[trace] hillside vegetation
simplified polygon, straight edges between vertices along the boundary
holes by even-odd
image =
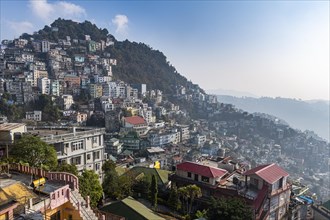
[[[261,98],[244,97],[240,97],[242,98],[231,96],[219,95],[218,100],[224,103],[228,103],[233,104],[239,108],[251,112],[260,112],[269,114],[274,115],[287,121],[292,127],[297,128],[303,130],[312,130],[325,139],[329,140],[329,133],[330,135],[329,126],[330,118],[329,107],[329,103],[323,102],[307,102],[300,100],[285,98],[276,97],[278,98],[263,97]]]
[[[162,52],[155,50],[143,43],[131,42],[127,40],[122,42],[116,42],[114,46],[106,49],[112,54],[110,55],[118,60],[117,65],[113,69],[114,78],[130,83],[143,83],[147,84],[148,89],[157,89],[161,90],[166,94],[172,95],[176,90],[176,86],[181,85],[186,86],[192,83],[187,81],[187,79],[178,73],[174,67],[168,62],[166,56]]]

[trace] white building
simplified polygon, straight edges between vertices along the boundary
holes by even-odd
[[[60,90],[61,86],[59,80],[53,80],[51,83],[51,94],[55,96],[60,96]]]
[[[42,95],[43,94],[49,95],[50,93],[50,86],[51,82],[50,79],[46,78],[39,78],[38,81],[38,88]]]
[[[50,49],[50,42],[48,41],[41,41],[41,52],[45,53],[49,51]]]
[[[80,173],[85,169],[89,170],[93,170],[99,175],[99,179],[101,182],[103,178],[102,173],[102,166],[106,158],[104,140],[105,128],[95,129],[81,129],[79,132],[77,128],[74,127],[73,129],[65,133],[61,130],[52,129],[53,134],[49,134],[49,130],[45,133],[49,135],[41,137],[42,140],[49,144],[54,146],[54,147],[57,152],[57,158],[60,163],[74,164],[77,168]],[[41,130],[38,135],[43,135]],[[39,132],[36,129],[32,132]]]
[[[120,142],[119,139],[113,138],[111,139],[105,144],[106,146],[105,150],[107,154],[116,155],[120,154],[123,150],[123,143]]]
[[[65,94],[67,95],[62,95],[63,106],[64,110],[67,110],[71,108],[72,104],[74,104],[74,101],[72,95],[69,95]]]
[[[28,120],[41,121],[42,119],[42,111],[32,111],[30,112],[26,112],[26,119]]]

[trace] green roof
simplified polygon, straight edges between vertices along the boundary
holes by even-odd
[[[145,167],[141,167],[137,166],[135,167],[126,172],[130,174],[132,174],[133,173],[135,177],[139,176],[142,172],[144,175],[145,176],[150,176],[155,175],[157,179],[158,184],[166,185],[169,181],[168,179],[168,175],[171,173],[170,171],[153,168]]]
[[[115,170],[119,176],[123,175],[127,170],[126,168],[120,166],[116,166]]]
[[[329,210],[330,210],[330,200],[326,201],[328,202],[323,203],[323,205],[322,206]]]
[[[155,213],[155,212],[148,208],[138,201],[131,197],[128,197],[120,201],[116,202],[103,207],[100,210],[104,212],[108,212],[117,215],[125,217],[126,219],[143,220],[151,220],[149,219],[156,220],[165,220],[165,219]]]

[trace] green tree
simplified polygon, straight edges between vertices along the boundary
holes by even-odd
[[[76,165],[64,163],[62,164],[60,164],[58,165],[56,170],[60,172],[65,172],[73,174],[77,176],[78,176],[78,170],[76,166]]]
[[[132,194],[133,179],[135,179],[131,177],[133,176],[128,175],[123,175],[119,177],[118,185],[119,185],[118,191],[116,192],[117,196],[118,199],[122,199],[127,197],[128,196],[132,196],[133,192]]]
[[[151,183],[151,177],[148,175],[146,175],[139,179],[135,178],[138,180],[134,182],[132,188],[134,192],[134,193],[141,194],[144,198],[148,199],[149,194],[149,190]]]
[[[180,202],[178,194],[178,191],[176,187],[172,187],[170,193],[168,200],[168,204],[172,209],[176,211],[180,209]]]
[[[39,96],[37,101],[34,104],[33,108],[36,109],[41,110],[43,114],[42,116],[42,120],[45,121],[57,121],[60,117],[59,109],[57,105],[56,106],[51,97],[51,96],[43,94]]]
[[[43,168],[47,170],[51,170],[56,168],[57,164],[57,156],[56,152],[54,148],[43,141],[38,137],[30,135],[23,135],[21,139],[18,140],[10,151],[10,155],[17,161],[21,161],[29,164],[30,166],[35,167]]]
[[[102,197],[103,193],[101,184],[100,184],[98,175],[92,170],[84,170],[81,176],[79,176],[79,190],[84,199],[85,198],[88,196],[90,196],[90,203],[91,207],[96,207],[98,202]]]
[[[152,178],[150,188],[150,197],[152,206],[155,208],[157,207],[157,203],[158,189],[157,179],[156,179],[155,175],[152,175]]]
[[[196,215],[195,213],[196,218],[199,218],[197,219],[201,218],[205,218],[207,215],[207,210],[203,209],[205,210],[199,211],[201,210],[197,210]]]
[[[102,184],[103,190],[106,196],[114,199],[117,198],[119,190],[119,177],[115,169],[116,166],[114,162],[110,160],[108,160],[103,164],[102,169],[104,173],[104,179]]]
[[[235,198],[221,198],[219,199],[211,198],[211,200],[207,214],[208,215],[208,219],[213,220],[221,219],[236,220],[251,220],[253,219],[252,210],[243,202],[245,201]]]
[[[183,200],[183,202],[185,205],[185,209],[184,211],[185,213],[190,215],[191,213],[193,203],[195,199],[201,197],[202,195],[200,187],[199,187],[195,185],[188,185],[184,187],[180,187],[178,190],[178,193]]]

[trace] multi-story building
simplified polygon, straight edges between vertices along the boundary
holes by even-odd
[[[61,92],[61,85],[59,81],[60,80],[52,80],[50,87],[51,89],[51,94],[55,96],[59,96],[61,95],[60,90]]]
[[[71,107],[74,103],[73,97],[74,96],[70,95],[65,94],[67,95],[62,95],[62,101],[63,109],[66,110],[70,109]]]
[[[41,42],[41,52],[46,53],[50,50],[50,42],[45,40],[44,40],[42,41]]]
[[[291,187],[287,181],[289,174],[276,164],[269,164],[267,165],[262,165],[247,171],[243,174],[245,177],[245,186],[262,191],[266,189],[267,193],[262,203],[264,207],[262,211],[260,206],[260,211],[255,215],[259,217],[264,216],[270,220],[275,219],[282,219],[287,213],[290,200]]]
[[[51,83],[50,79],[46,78],[39,78],[38,81],[38,88],[41,94],[44,94],[49,95],[51,90]]]
[[[75,115],[75,120],[77,123],[81,123],[86,122],[88,117],[87,113],[77,112]]]
[[[177,125],[176,128],[177,126],[179,133],[180,131],[180,142],[182,142],[190,139],[190,135],[189,126],[187,125]]]
[[[135,151],[139,151],[141,148],[141,139],[136,132],[129,132],[128,134],[121,138],[120,139],[121,142],[123,143],[124,149]]]
[[[40,129],[37,127],[32,130],[28,130],[29,133],[36,134],[40,135],[42,140],[49,144],[53,146],[57,152],[57,156],[59,163],[75,164],[79,172],[81,172],[85,169],[90,170],[94,170],[99,176],[100,181],[102,181],[102,166],[106,158],[105,151],[104,138],[105,130],[104,128],[98,129],[78,128],[72,128],[72,130],[66,129],[57,128],[45,129]]]
[[[97,98],[102,96],[103,88],[102,89],[102,84],[89,84],[89,91],[92,98]]]
[[[142,117],[138,116],[134,116],[130,117],[123,117],[122,121],[123,127],[127,130],[132,130],[136,131],[139,135],[145,134],[147,131],[148,130],[147,123]]]
[[[144,97],[145,96],[147,91],[146,88],[146,84],[132,84],[131,86],[135,89],[139,90],[138,91],[138,95],[141,97]]]
[[[115,138],[111,138],[110,140],[104,141],[106,142],[105,144],[106,146],[105,151],[108,155],[112,154],[110,155],[116,155],[120,154],[123,150],[123,143],[120,142],[119,139]]]
[[[287,183],[287,178],[289,174],[276,164],[272,164],[262,165],[244,172],[244,167],[239,167],[231,171],[207,165],[190,162],[184,162],[177,165],[175,174],[171,175],[169,178],[173,184],[179,187],[191,184],[195,184],[201,188],[202,194],[201,202],[208,201],[210,197],[220,198],[221,197],[235,197],[244,200],[246,203],[253,211],[254,219],[259,220],[269,219],[278,220],[282,219],[288,214],[288,210],[290,199],[291,188],[289,183]]]
[[[152,110],[152,108],[151,107],[147,107],[145,108],[141,108],[139,112],[139,115],[143,117],[146,121],[149,124],[153,122],[155,122],[155,117],[153,117]]]
[[[43,78],[48,78],[48,72],[46,70],[42,70],[34,69],[33,74],[33,81],[32,85],[33,87],[37,87],[38,85],[38,79]]]
[[[42,119],[42,111],[32,111],[30,112],[26,112],[26,119],[28,120],[41,121]]]
[[[203,146],[206,141],[206,136],[204,135],[197,134],[194,138],[194,144],[198,147],[199,147]]]
[[[26,132],[27,129],[25,124],[19,123],[2,123],[4,124],[0,124],[0,158],[6,156],[8,151],[13,143],[14,143],[15,139],[19,138],[22,134]]]
[[[162,131],[157,131],[157,130],[149,132],[148,135],[148,139],[150,142],[151,146],[162,146],[173,143],[173,144],[177,144],[179,142],[180,138],[180,132],[179,134],[175,128],[174,130]]]
[[[15,39],[14,42],[15,47],[19,48],[23,48],[28,44],[28,40],[24,39]]]

